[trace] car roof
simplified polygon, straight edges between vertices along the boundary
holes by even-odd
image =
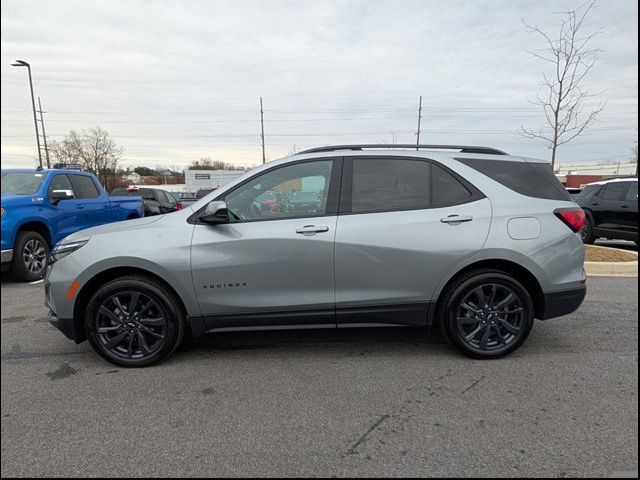
[[[90,172],[84,172],[79,170],[71,169],[2,169],[2,172],[21,173],[35,173],[33,174],[39,173],[43,174],[52,173],[65,173],[69,174],[70,173],[75,174],[90,175]]]
[[[623,178],[619,178],[604,180],[587,184],[584,186],[593,185],[603,185],[611,183],[626,182],[635,182],[639,181],[637,177],[625,177]]]
[[[536,159],[532,158],[505,154],[501,155],[481,153],[468,153],[448,150],[426,149],[417,150],[405,149],[392,150],[371,148],[366,150],[354,150],[348,149],[306,153],[300,153],[275,161],[285,163],[295,159],[318,158],[327,158],[339,156],[352,157],[407,157],[426,158],[435,160],[444,159],[448,160],[455,159],[472,159],[496,161],[521,162],[551,164],[546,160]],[[273,165],[275,162],[269,162]]]

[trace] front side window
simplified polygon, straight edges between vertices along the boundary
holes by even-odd
[[[73,187],[67,175],[65,174],[56,174],[50,184],[48,190],[48,194],[50,195],[56,190],[69,190],[74,192]]]
[[[91,177],[83,175],[70,175],[71,181],[74,187],[74,191],[77,198],[84,199],[97,198],[100,194],[94,182]]]
[[[602,199],[605,200],[616,201],[620,201],[625,200],[631,182],[615,182],[607,184],[602,195]]]
[[[353,159],[353,169],[351,209],[352,213],[368,213],[388,211],[423,209],[429,208],[430,163],[423,161],[392,158],[388,159]]]
[[[638,197],[638,182],[632,182],[627,193],[626,200],[631,201],[637,201]]]
[[[333,167],[333,160],[318,161],[301,163],[285,166],[260,175],[226,195],[225,200],[232,218],[241,221],[266,220],[319,216],[326,215],[330,181]]]

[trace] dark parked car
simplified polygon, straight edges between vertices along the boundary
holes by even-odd
[[[587,214],[587,223],[582,233],[583,241],[588,244],[592,243],[599,237],[618,240],[630,240],[638,243],[638,178],[624,178],[587,184],[582,192],[574,199]]]
[[[202,189],[199,189],[196,194],[195,197],[196,199],[200,199],[207,195],[217,189],[215,188],[206,188]]]
[[[320,198],[316,192],[306,191],[296,191],[292,192],[289,204],[289,211],[294,212],[304,211],[305,212],[315,212],[320,210],[321,206]]]
[[[144,187],[142,188],[135,187],[135,188],[130,187],[128,188],[116,188],[111,192],[111,196],[138,196],[142,197],[144,208],[144,215],[149,216],[158,215],[173,212],[179,209],[178,203],[174,197],[167,192],[161,189]]]

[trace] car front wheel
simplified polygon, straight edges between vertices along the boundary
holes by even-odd
[[[513,277],[503,272],[485,270],[474,272],[460,279],[449,287],[445,295],[440,314],[447,337],[463,354],[475,358],[500,358],[514,351],[525,341],[533,326],[534,314],[533,302],[530,295],[520,282]]]
[[[97,290],[89,302],[85,319],[85,330],[90,343],[96,352],[110,362],[123,367],[145,367],[160,361],[172,353],[182,341],[184,325],[184,314],[179,303],[172,292],[159,282],[147,277],[132,276],[112,280]]]
[[[49,259],[49,247],[45,239],[39,233],[31,231],[23,231],[18,234],[16,238],[14,253],[14,257],[12,261],[12,273],[17,280],[24,281],[34,281],[42,279],[45,274]]]

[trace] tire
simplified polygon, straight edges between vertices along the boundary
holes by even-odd
[[[437,314],[448,340],[465,355],[478,359],[492,359],[504,357],[517,349],[527,338],[532,328],[534,319],[534,308],[531,296],[520,282],[512,276],[497,270],[482,269],[471,272],[454,281],[443,294]],[[484,305],[479,301],[480,291],[484,297]],[[509,298],[513,298],[507,304],[499,305]]]
[[[95,292],[88,303],[84,324],[87,338],[95,351],[107,361],[123,367],[145,367],[159,362],[171,354],[179,345],[183,339],[185,322],[183,310],[177,298],[167,287],[155,280],[142,276],[127,276],[110,281]]]
[[[42,235],[33,231],[23,231],[18,233],[15,244],[14,255],[11,265],[11,271],[14,278],[20,281],[37,281],[44,277],[49,260],[49,245]]]
[[[581,237],[584,244],[592,244],[595,242],[596,238],[593,236],[592,225],[589,214],[588,216],[587,214],[585,226],[581,232]]]

